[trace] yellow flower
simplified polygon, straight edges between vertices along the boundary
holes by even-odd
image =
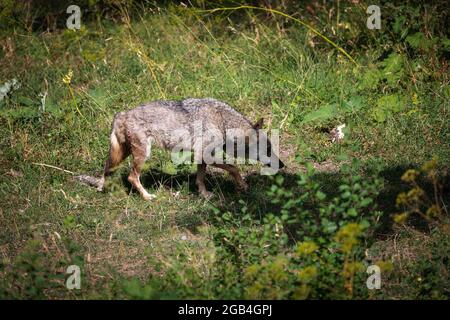
[[[256,264],[253,264],[245,269],[244,276],[247,279],[251,279],[259,272],[260,268],[260,266]]]
[[[431,159],[433,160],[428,161],[423,164],[421,169],[426,172],[436,169],[437,163],[436,159]]]
[[[364,269],[364,265],[360,262],[351,262],[345,264],[343,269],[342,274],[345,278],[349,278],[353,275],[358,272],[362,272]]]
[[[73,77],[73,72],[70,68],[68,72],[65,76],[64,76],[62,80],[64,83],[69,85],[71,83],[72,75]]]
[[[401,192],[400,195],[399,193],[396,199],[396,203],[397,207],[401,205],[402,204],[406,204],[408,199],[407,200],[407,196],[405,192]]]
[[[412,97],[412,101],[413,105],[417,106],[419,103],[419,99],[417,93],[414,93]]]
[[[277,256],[275,260],[270,264],[268,268],[269,274],[272,279],[276,281],[280,281],[285,279],[287,275],[286,274],[285,268],[288,262],[286,258],[282,256]]]
[[[254,283],[254,284],[249,287],[246,288],[246,297],[250,299],[257,299],[259,298],[263,288],[263,286],[261,283],[257,282]]]
[[[409,169],[402,175],[401,180],[405,182],[413,182],[418,177],[419,173],[418,171],[413,169]]]
[[[384,261],[380,260],[375,262],[375,265],[379,266],[380,270],[383,272],[390,272],[392,271],[394,267],[393,263],[389,261]]]
[[[300,287],[296,288],[293,294],[293,298],[297,300],[304,300],[308,298],[310,291],[311,290],[309,286],[305,284],[302,284]]]
[[[435,205],[433,205],[429,208],[428,209],[426,212],[427,217],[432,218],[433,218],[439,215],[440,211],[439,207],[438,206],[434,204]]]
[[[316,267],[314,266],[308,266],[298,271],[298,279],[303,282],[309,282],[315,278],[317,277],[318,271]]]
[[[341,248],[345,253],[349,253],[352,249],[358,242],[357,237],[361,234],[363,229],[362,226],[356,223],[350,223],[340,228],[335,237],[336,241],[341,244]]]
[[[417,187],[416,187],[412,189],[407,193],[408,200],[415,201],[417,201],[423,196],[424,192],[421,188]]]
[[[305,242],[298,243],[296,252],[298,256],[306,256],[311,254],[318,249],[318,247],[314,242],[310,241],[305,241]]]
[[[349,223],[342,227],[341,228],[337,234],[337,237],[340,238],[356,237],[360,235],[362,231],[362,227],[359,224],[355,223]]]
[[[394,219],[395,223],[400,224],[401,224],[405,223],[408,217],[408,213],[404,212],[404,213],[394,215]]]

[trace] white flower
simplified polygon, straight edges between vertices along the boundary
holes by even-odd
[[[332,129],[331,134],[332,138],[332,142],[337,142],[341,141],[344,137],[345,135],[343,131],[343,129],[347,126],[344,124],[342,124]]]
[[[16,89],[20,88],[20,84],[17,79],[15,79],[15,78],[11,80],[6,82],[4,85],[0,86],[0,101],[1,101],[6,97],[8,93],[12,92],[14,90],[18,90]]]

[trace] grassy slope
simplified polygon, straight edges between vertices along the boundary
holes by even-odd
[[[155,99],[211,96],[228,102],[251,119],[264,116],[272,129],[282,126],[281,155],[289,167],[287,175],[302,168],[295,162],[296,154],[320,164],[323,160],[338,166],[341,153],[363,159],[369,167],[371,159],[382,158],[387,178],[395,181],[405,167],[417,165],[435,155],[447,158],[445,129],[448,112],[438,94],[432,98],[426,84],[405,85],[408,95],[418,94],[422,102],[412,116],[405,112],[379,125],[371,119],[368,106],[358,112],[336,117],[321,126],[300,125],[302,115],[328,103],[341,103],[356,95],[362,96],[369,106],[382,93],[367,93],[357,89],[359,69],[343,57],[336,57],[336,51],[317,40],[321,50],[309,47],[310,38],[304,30],[282,33],[263,25],[254,25],[252,31],[229,28],[225,33],[215,32],[210,25],[192,15],[189,19],[165,14],[139,18],[128,25],[92,24],[76,35],[66,31],[39,35],[13,34],[6,39],[3,58],[0,63],[2,81],[16,77],[23,85],[11,98],[8,107],[14,110],[39,109],[39,93],[47,91],[46,114],[26,121],[1,118],[0,181],[0,254],[6,264],[17,260],[18,253],[39,250],[45,254],[46,260],[37,262],[50,273],[62,273],[69,262],[84,260],[83,297],[107,297],[110,284],[118,275],[145,278],[150,273],[157,273],[147,261],[147,256],[164,256],[174,245],[185,245],[194,263],[206,263],[195,248],[207,248],[209,204],[198,197],[193,182],[192,167],[174,168],[168,163],[169,156],[163,152],[155,152],[144,176],[144,185],[159,196],[154,202],[143,202],[125,181],[127,164],[110,180],[107,193],[101,193],[72,181],[69,174],[32,164],[36,162],[50,164],[79,173],[99,173],[106,157],[110,123],[115,112]],[[251,176],[252,190],[248,195],[236,194],[228,176],[212,173],[209,177],[210,186],[218,196],[212,203],[235,211],[240,197],[259,213],[264,213],[264,189],[271,183],[263,177]],[[350,125],[350,134],[342,145],[331,144],[322,127],[331,128],[342,121]],[[70,297],[75,294],[58,286],[44,294],[49,297]],[[385,202],[394,200],[398,185],[387,187]],[[322,178],[324,185],[339,179],[338,175],[329,173]],[[357,59],[363,64],[374,59],[368,51]],[[73,69],[70,89],[61,79]],[[255,172],[255,168],[245,167],[247,173]],[[51,281],[62,283],[60,278]]]

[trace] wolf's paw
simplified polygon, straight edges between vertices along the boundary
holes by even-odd
[[[143,199],[147,201],[149,201],[156,198],[156,195],[155,194],[151,194],[147,192],[146,192],[142,194]]]
[[[215,195],[211,192],[207,191],[204,191],[200,193],[203,198],[208,200],[212,198]]]

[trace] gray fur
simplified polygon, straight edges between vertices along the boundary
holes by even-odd
[[[98,187],[100,182],[100,178],[92,176],[86,175],[78,175],[73,178],[76,180],[77,180],[82,183],[89,186]]]
[[[199,139],[203,139],[203,144],[208,144],[209,141],[204,141],[210,131],[218,132],[223,139],[219,142],[212,140],[218,147],[222,147],[225,143],[226,134],[228,129],[239,129],[244,132],[244,136],[251,135],[255,138],[246,140],[247,144],[258,140],[255,129],[250,121],[227,104],[212,98],[196,99],[191,98],[180,101],[156,101],[141,105],[133,109],[117,113],[114,117],[110,142],[110,154],[105,164],[104,174],[97,184],[98,190],[102,190],[105,179],[118,164],[129,155],[133,154],[133,166],[128,179],[133,186],[140,192],[144,199],[149,200],[154,197],[145,190],[141,184],[139,178],[143,163],[149,158],[152,144],[171,151],[175,146],[180,147],[180,132],[182,132],[181,138],[187,138],[187,142],[183,140],[184,150],[193,149]],[[240,175],[238,169],[230,164],[211,163],[211,165],[228,171],[240,188],[246,189],[247,185]],[[196,182],[202,195],[209,198],[210,194],[206,189],[203,181],[207,163],[198,163],[198,172]],[[261,120],[258,125],[262,124]]]
[[[201,132],[202,138],[206,130],[216,129],[220,131],[225,138],[226,129],[235,128],[252,129],[252,125],[250,121],[227,104],[212,98],[196,99],[191,98],[180,101],[155,101],[124,112],[120,112],[114,116],[113,131],[116,133],[119,143],[125,143],[127,139],[124,133],[127,131],[138,133],[144,143],[148,137],[152,138],[154,143],[160,147],[166,149],[172,149],[179,141],[174,133],[178,130],[187,130],[192,140],[192,145],[197,137],[195,133],[200,134],[195,129],[194,124],[201,122],[203,125],[203,132]]]

